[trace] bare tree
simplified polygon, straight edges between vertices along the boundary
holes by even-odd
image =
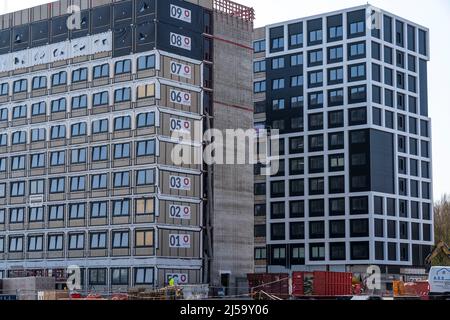
[[[449,245],[450,243],[450,195],[444,195],[441,200],[435,203],[434,208],[434,226],[435,238],[436,244],[442,241]],[[450,264],[449,258],[442,255],[439,255],[433,259],[433,265],[446,265]]]

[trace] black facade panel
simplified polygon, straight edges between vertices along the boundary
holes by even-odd
[[[137,23],[146,22],[155,18],[156,10],[156,0],[135,0],[135,13],[136,21]]]
[[[203,36],[199,33],[195,33],[175,25],[171,25],[159,22],[156,27],[157,38],[156,43],[157,48],[168,52],[184,56],[194,59],[199,60],[203,60]],[[190,38],[190,50],[171,45],[171,33],[173,38],[174,36],[173,34],[179,35]]]
[[[394,194],[394,139],[393,134],[377,130],[370,130],[370,146],[371,186],[371,191],[375,191],[385,193]]]
[[[74,39],[86,36],[90,33],[90,10],[82,10],[80,14],[80,28],[75,29],[70,32],[70,39]]]
[[[370,191],[370,176],[371,172],[370,167],[370,151],[371,153],[370,144],[370,131],[368,129],[364,130],[350,131],[349,143],[350,159],[359,154],[362,154],[366,160],[366,163],[359,165],[353,165],[351,160],[350,163],[350,192],[357,192]],[[352,181],[358,177],[362,177],[364,176],[366,180],[366,185],[356,187]],[[358,142],[352,141],[352,135],[360,133],[364,138],[364,139]]]
[[[137,24],[135,30],[135,47],[134,52],[143,52],[152,50],[155,48],[156,36],[156,28],[154,22],[148,22],[146,23]]]
[[[322,18],[318,18],[318,19],[308,21],[307,24],[307,26],[308,32],[316,30],[321,30],[322,28]]]
[[[12,43],[13,49],[14,51],[23,50],[28,48],[30,43],[30,26],[31,25],[28,24],[24,25],[13,28],[12,35]]]
[[[275,27],[270,29],[270,38],[277,38],[284,37],[284,26],[278,26],[280,27]]]
[[[133,31],[131,26],[124,26],[126,27],[118,28],[113,30],[113,57],[116,57],[130,54],[132,52],[133,44]]]
[[[116,3],[113,6],[113,16],[114,26],[116,27],[126,25],[130,25],[133,23],[134,11],[133,5],[133,1],[129,0],[130,1],[124,1]]]
[[[0,54],[5,54],[10,52],[11,50],[11,32],[8,28],[7,30],[4,30],[0,31]]]
[[[67,22],[68,16],[62,16],[58,17],[52,18],[52,22],[51,43],[55,43],[64,41],[68,39],[69,35],[67,26]]]
[[[327,25],[328,29],[330,27],[342,26],[342,23],[343,19],[341,14],[337,15],[327,17]]]
[[[31,47],[35,47],[42,46],[48,44],[49,40],[49,22],[48,20],[44,20],[31,24]]]
[[[194,32],[199,33],[203,33],[204,15],[203,16],[204,11],[202,7],[184,1],[176,0],[158,0],[157,5],[157,17],[158,21],[166,23],[175,25],[180,28],[187,29]],[[178,9],[172,6],[180,8]],[[187,20],[190,19],[190,22]]]
[[[365,21],[366,19],[366,12],[365,8],[360,10],[347,13],[347,21],[349,25],[351,23]]]
[[[420,114],[423,116],[428,116],[428,78],[427,65],[427,61],[420,59],[419,62],[419,81],[420,103]]]
[[[91,27],[92,33],[96,34],[99,33],[108,31],[111,27],[111,10],[112,6],[110,5],[106,5],[104,6],[98,7],[93,9],[91,13]]]

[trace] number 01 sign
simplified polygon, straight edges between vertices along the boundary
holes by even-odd
[[[191,239],[190,235],[186,234],[170,234],[169,237],[169,246],[172,248],[190,248],[191,244]]]

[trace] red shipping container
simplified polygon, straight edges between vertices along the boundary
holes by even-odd
[[[304,273],[302,272],[293,272],[292,279],[292,294],[295,296],[302,296],[305,294],[304,289]]]

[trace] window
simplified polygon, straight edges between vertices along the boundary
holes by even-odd
[[[292,76],[291,79],[291,87],[296,87],[303,86],[303,77],[302,75],[298,75],[296,76]]]
[[[330,107],[339,106],[343,104],[344,100],[344,93],[343,89],[337,89],[333,90],[329,90],[328,93],[328,106]]]
[[[150,185],[154,184],[154,179],[155,173],[153,169],[145,169],[143,170],[138,170],[136,173],[136,185],[139,186],[146,185]]]
[[[13,253],[16,252],[22,252],[23,250],[23,237],[19,237],[11,236],[9,238],[9,252]]]
[[[276,79],[272,80],[272,90],[276,90],[283,89],[285,86],[285,82],[283,78],[279,79]]]
[[[51,138],[52,140],[65,138],[66,134],[66,129],[65,125],[59,125],[51,127]]]
[[[20,80],[14,81],[13,86],[13,93],[17,93],[26,92],[27,90],[27,81],[26,79],[22,79]]]
[[[329,210],[330,216],[334,216],[345,215],[345,198],[335,198],[329,200]]]
[[[267,256],[266,248],[255,248],[254,255],[254,259],[257,260],[264,260],[268,257]]]
[[[28,236],[28,251],[33,252],[38,252],[43,250],[43,236]]]
[[[323,244],[310,244],[310,259],[313,261],[324,260],[325,258],[325,245]]]
[[[285,238],[285,224],[283,223],[274,223],[272,224],[271,225],[271,240],[284,240]]]
[[[4,96],[8,95],[9,91],[9,84],[7,83],[4,83],[0,84],[0,96]]]
[[[344,238],[345,236],[345,220],[331,220],[333,221],[329,221],[329,228],[330,238]]]
[[[351,87],[350,86],[348,90],[349,98],[349,103],[357,103],[364,102],[367,100],[366,91],[366,87],[364,84],[363,86]]]
[[[11,157],[11,170],[15,171],[16,170],[21,170],[25,169],[25,156],[13,156],[15,157]]]
[[[31,168],[41,168],[45,167],[45,154],[41,153],[43,154],[32,154],[31,156],[30,165],[31,163]]]
[[[126,60],[118,61],[115,63],[115,74],[118,75],[128,73],[132,72],[131,71],[131,60],[129,59]]]
[[[9,222],[12,223],[23,223],[24,221],[24,208],[14,208],[10,209],[10,218]]]
[[[365,25],[364,21],[360,21],[356,22],[350,23],[350,29],[349,27],[350,33],[350,35],[361,34],[359,33],[364,33],[365,29]]]
[[[313,30],[309,32],[309,40],[311,46],[311,43],[321,42],[322,40],[322,30]]]
[[[328,48],[328,63],[332,63],[341,62],[343,59],[343,48],[342,46],[338,46],[336,47],[332,47]]]
[[[52,113],[65,111],[66,109],[66,98],[62,98],[60,99],[51,101],[51,111]]]
[[[36,129],[32,129],[31,132],[31,141],[34,142],[45,141],[46,137],[46,129],[42,128],[38,128]]]
[[[131,101],[131,88],[123,88],[115,90],[115,102],[118,103],[122,102]]]
[[[54,251],[63,250],[63,235],[49,235],[48,238],[48,250],[50,251]]]
[[[0,158],[0,172],[5,172],[6,170],[6,166],[7,158]]]
[[[83,176],[80,176],[76,177],[71,177],[70,184],[70,190],[71,192],[75,192],[84,191],[85,189],[85,177]]]
[[[281,110],[285,109],[285,100],[283,99],[276,99],[272,100],[272,109],[275,110]]]
[[[92,202],[91,205],[91,209],[90,214],[91,218],[98,218],[105,217],[107,216],[108,208],[108,203],[105,201],[101,202]]]
[[[52,75],[52,86],[56,86],[63,85],[67,83],[67,73],[66,71],[62,71],[58,73]]]
[[[290,175],[299,175],[304,173],[304,159],[302,158],[291,158],[293,159],[289,159],[289,169]]]
[[[42,207],[31,207],[29,213],[29,222],[42,222],[44,219],[44,208]]]
[[[284,39],[283,37],[279,37],[277,38],[272,38],[271,41],[271,49],[274,50],[282,50],[284,47]]]
[[[122,117],[118,117],[114,119],[114,129],[115,131],[126,130],[131,129],[131,117],[129,116],[124,116]]]
[[[70,234],[69,237],[69,250],[83,250],[84,248],[84,241],[85,235],[83,234]]]
[[[312,195],[316,195],[323,194],[324,192],[324,178],[310,178],[309,181],[309,194]]]
[[[128,285],[129,283],[129,269],[127,268],[115,268],[111,269],[111,284],[114,285]]]
[[[150,85],[146,85],[138,86],[137,91],[137,98],[140,99],[151,98],[155,97],[155,84],[148,84]]]
[[[291,65],[292,67],[295,66],[303,65],[303,54],[296,54],[291,56]]]
[[[148,112],[150,113],[142,113],[137,116],[137,128],[141,128],[146,127],[153,126],[155,122],[155,117],[153,112]]]
[[[147,215],[154,214],[155,200],[152,198],[145,198],[143,199],[136,199],[136,207],[135,211],[136,215]]]
[[[11,187],[10,193],[11,197],[15,197],[24,196],[25,194],[25,183],[24,181],[21,181],[17,182],[11,182],[10,185],[10,189]]]
[[[153,247],[154,240],[153,237],[154,235],[153,230],[140,230],[135,232],[135,244],[136,248],[149,248]]]
[[[266,91],[266,81],[264,80],[262,81],[258,81],[254,82],[254,93],[261,93]]]
[[[253,69],[254,73],[265,72],[266,70],[266,60],[263,60],[259,61],[255,61],[253,65]]]
[[[83,136],[86,135],[87,131],[86,132],[87,128],[86,122],[82,122],[80,123],[76,123],[71,126],[71,137]]]
[[[153,283],[153,268],[136,268],[135,271],[135,284],[138,285],[148,285]]]
[[[110,76],[109,75],[109,65],[107,64],[102,64],[104,65],[95,66],[93,69],[93,78],[96,79],[97,79]]]
[[[18,132],[14,132],[12,136],[12,144],[14,145],[21,144],[25,144],[26,142],[26,131],[16,131]],[[3,144],[6,145],[6,144],[7,143]],[[5,137],[6,139],[6,134]]]
[[[50,193],[64,193],[65,191],[65,178],[54,178],[50,179]]]
[[[91,176],[91,188],[92,190],[105,189],[107,188],[107,174],[97,174]]]
[[[299,153],[303,153],[304,149],[304,138],[302,137],[292,137],[294,138],[290,138],[290,153],[292,154]]]
[[[103,91],[105,92],[95,93],[93,96],[93,106],[107,105],[109,102],[109,96],[107,91]]]
[[[323,73],[322,71],[318,71],[316,72],[309,72],[308,75],[308,84],[309,88],[313,87],[317,87],[322,85],[323,81]]]
[[[349,59],[350,60],[362,58],[366,57],[365,56],[365,44],[364,42],[361,42],[357,43],[353,43],[348,45]]]
[[[105,249],[106,247],[106,238],[107,234],[105,233],[91,233],[90,236],[90,249]]]
[[[155,155],[155,141],[153,140],[148,140],[146,141],[141,141],[137,142],[136,152],[136,156],[140,157],[141,156],[150,156]]]
[[[113,240],[112,247],[116,249],[121,248],[128,248],[129,246],[129,232],[127,231],[122,231],[118,232],[113,232]]]
[[[328,35],[330,40],[341,39],[342,39],[343,35],[343,29],[342,25],[338,25],[340,26],[333,26],[328,28]]]
[[[77,96],[72,98],[72,110],[87,108],[87,95],[80,95],[82,96]]]
[[[4,134],[0,134],[0,146],[7,146],[8,138],[8,136],[5,132]]]
[[[30,182],[30,194],[33,195],[40,194],[44,194],[44,180],[33,180],[31,181]]]
[[[13,108],[13,113],[12,118],[15,119],[26,118],[27,116],[27,106],[25,105],[21,105],[23,106],[17,106]]]
[[[311,66],[321,65],[323,61],[323,53],[321,49],[320,50],[310,51],[308,53],[308,65]]]
[[[49,220],[52,221],[59,221],[64,220],[64,205],[55,205],[53,206],[49,206]]]
[[[349,66],[349,80],[350,82],[354,81],[363,80],[366,78],[366,65],[364,64],[356,64],[358,65],[353,65]]]
[[[155,68],[155,56],[153,55],[149,55],[147,56],[143,56],[138,58],[137,63],[137,67],[138,71],[146,70]]]
[[[343,126],[344,124],[344,116],[343,111],[334,111],[328,113],[328,128],[338,128]]]
[[[302,108],[304,105],[304,97],[302,96],[294,96],[296,97],[291,97],[291,108]]]
[[[273,58],[272,61],[272,68],[273,70],[280,69],[285,67],[285,58],[283,57],[279,58]]]
[[[349,124],[352,125],[359,125],[366,124],[367,122],[367,110],[364,106],[363,108],[358,108],[350,109],[349,112]]]
[[[293,180],[290,180],[289,183],[289,194],[291,197],[296,196],[303,196],[304,194],[304,180],[302,179],[297,179]]]
[[[101,268],[97,269],[89,269],[89,284],[92,285],[105,285],[106,283],[106,275],[107,269]]]
[[[312,152],[323,151],[323,135],[312,135],[314,136],[309,136],[309,152]]]
[[[384,49],[384,59],[385,63],[392,64],[393,64],[393,49],[389,47],[385,46]]]
[[[300,218],[304,217],[304,201],[292,201],[289,203],[290,213],[289,217],[292,218]]]
[[[324,170],[324,161],[323,156],[316,156],[314,157],[309,157],[309,173],[322,173]]]
[[[117,201],[113,201],[113,216],[128,216],[130,213],[130,201],[128,200],[115,200]]]
[[[118,172],[114,173],[114,187],[117,188],[129,187],[130,183],[130,177],[129,172]]]
[[[86,205],[83,203],[77,203],[75,204],[71,204],[69,207],[69,218],[73,220],[78,219],[84,219],[85,215],[85,209]]]
[[[0,110],[0,121],[7,121],[8,119],[8,110],[7,108],[3,108],[1,109]]]
[[[121,144],[118,144],[114,145],[114,159],[120,159],[129,158],[130,156],[130,143],[125,143]]]
[[[334,172],[339,171],[343,171],[344,169],[345,163],[345,159],[343,154],[338,154],[336,155],[330,155],[329,158],[329,171]]]
[[[319,108],[323,107],[323,92],[312,92],[314,93],[309,93],[308,96],[309,103],[308,105],[309,109]]]
[[[331,85],[341,83],[343,82],[343,68],[334,68],[332,69],[328,69],[328,84]]]
[[[81,69],[74,70],[72,73],[72,83],[74,83],[83,81],[87,81],[87,68],[79,68]]]
[[[86,161],[86,148],[83,148],[79,149],[75,149],[70,152],[72,153],[71,162],[73,164],[78,164],[85,163]]]
[[[253,43],[254,53],[258,53],[263,52],[266,50],[266,41],[264,40],[258,40],[260,41],[256,41]]]

